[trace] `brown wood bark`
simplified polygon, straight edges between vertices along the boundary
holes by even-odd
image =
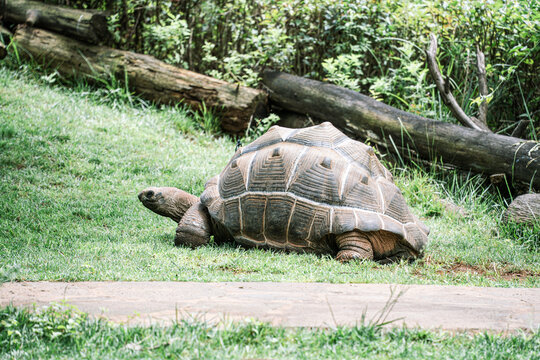
[[[288,110],[310,115],[314,119],[329,121],[350,135],[384,146],[390,151],[398,150],[401,156],[415,156],[432,161],[442,158],[443,162],[458,167],[488,174],[505,173],[510,179],[525,183],[532,183],[534,187],[540,188],[540,143],[467,128],[449,123],[435,121],[394,108],[359,93],[329,84],[278,72],[266,71],[263,76],[263,83],[269,90],[271,103]]]
[[[106,16],[102,12],[86,11],[64,7],[45,4],[41,2],[25,0],[5,0],[4,20],[8,22],[47,29],[64,35],[95,44],[99,44],[109,39],[110,35],[107,26]]]
[[[262,91],[233,84],[169,65],[150,56],[104,47],[90,45],[39,29],[21,28],[16,31],[14,39],[18,46],[33,56],[38,62],[42,62],[54,67],[61,73],[67,75],[85,75],[102,77],[112,75],[121,80],[127,78],[129,87],[143,98],[157,103],[170,104],[184,103],[197,108],[204,102],[206,107],[218,110],[221,114],[223,131],[236,134],[244,131],[251,117],[266,106],[266,94]]]

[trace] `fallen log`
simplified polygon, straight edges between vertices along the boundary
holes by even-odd
[[[56,68],[59,73],[70,76],[88,75],[90,79],[97,77],[113,76],[121,80],[126,79],[130,88],[143,98],[161,104],[177,104],[182,103],[198,108],[204,103],[206,107],[215,109],[220,112],[223,130],[237,135],[245,130],[250,119],[255,113],[265,109],[267,95],[262,91],[237,85],[169,65],[150,56],[87,44],[39,29],[19,28],[16,32],[13,39],[16,44],[33,56],[35,60]]]
[[[16,24],[25,24],[32,27],[37,27],[50,30],[64,35],[95,44],[103,43],[110,38],[105,14],[102,12],[86,11],[65,7],[51,5],[40,2],[27,0],[4,0],[4,8],[0,10],[0,15],[4,15],[4,21]]]
[[[429,161],[435,161],[441,158],[443,162],[465,169],[488,174],[505,173],[510,180],[530,184],[540,189],[540,143],[471,129],[448,123],[430,120],[389,106],[359,93],[330,84],[278,72],[268,71],[263,74],[263,82],[269,91],[271,103],[284,109],[308,115],[315,119],[330,121],[350,135],[385,147],[392,152],[398,151],[401,156],[418,156]]]

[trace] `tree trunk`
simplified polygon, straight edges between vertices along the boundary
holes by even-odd
[[[25,24],[29,26],[42,28],[54,31],[64,35],[95,44],[99,44],[109,39],[110,35],[108,30],[106,16],[100,12],[93,12],[45,4],[37,1],[21,0],[4,0],[4,21],[19,24]]]
[[[93,46],[39,29],[21,28],[16,31],[14,39],[18,46],[30,53],[38,62],[54,67],[61,73],[68,76],[79,75],[89,75],[90,80],[93,77],[105,78],[111,75],[120,80],[126,79],[130,88],[143,98],[157,103],[172,104],[184,103],[197,108],[204,103],[206,107],[220,111],[223,131],[235,134],[244,132],[252,115],[266,107],[266,94],[262,91],[233,84],[169,65],[150,56],[104,47]]]
[[[433,162],[442,157],[443,162],[462,168],[488,174],[505,173],[510,179],[540,187],[540,144],[536,142],[475,130],[448,123],[430,120],[389,106],[364,95],[337,86],[278,72],[266,71],[263,76],[263,83],[269,90],[271,103],[275,104],[284,109],[308,115],[319,120],[330,121],[352,136],[384,146],[391,152],[399,151],[400,156],[412,157],[416,156]]]

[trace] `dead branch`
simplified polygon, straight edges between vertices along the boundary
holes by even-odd
[[[479,92],[482,99],[479,105],[479,109],[478,120],[483,124],[487,126],[487,115],[488,105],[486,99],[488,92],[487,79],[486,75],[485,62],[485,57],[483,53],[477,44],[477,67],[479,86]]]
[[[523,119],[525,120],[520,120],[518,124],[511,134],[511,136],[519,138],[523,138],[523,134],[524,134],[528,126],[531,122],[529,119]]]
[[[457,102],[445,81],[439,69],[436,58],[437,46],[437,40],[434,34],[430,34],[430,40],[431,38],[430,46],[426,54],[428,67],[444,102],[448,106],[452,113],[460,123],[470,128],[482,131],[490,131],[490,129],[484,124],[477,120],[466,115]]]

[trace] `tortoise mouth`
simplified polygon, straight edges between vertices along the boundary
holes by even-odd
[[[149,203],[156,203],[158,200],[158,195],[160,195],[160,193],[156,194],[153,190],[142,190],[138,195],[139,200],[144,203],[146,204]]]

